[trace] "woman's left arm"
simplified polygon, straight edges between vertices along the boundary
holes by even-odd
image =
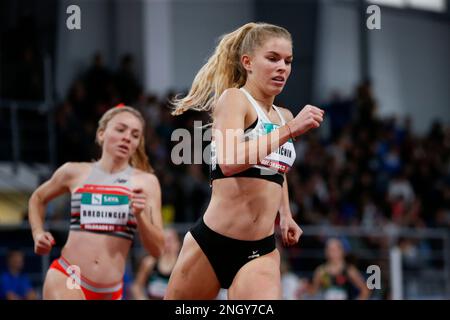
[[[349,265],[348,273],[350,280],[354,286],[358,288],[359,292],[359,294],[357,298],[359,300],[367,300],[370,296],[370,292],[366,284],[366,283],[358,270],[355,266],[351,265],[350,267]]]
[[[282,235],[282,241],[285,246],[290,246],[298,243],[299,239],[303,232],[302,230],[293,219],[291,209],[290,211],[289,195],[287,178],[285,175],[285,179],[283,184],[282,197],[280,206],[279,210],[280,218],[280,227]]]
[[[287,175],[285,174],[282,193],[282,197],[280,206],[279,210],[280,218],[280,227],[282,235],[283,244],[288,246],[296,244],[303,232],[302,230],[293,219],[292,214],[290,207],[289,194],[287,178]],[[293,115],[289,110],[284,108],[280,108],[286,121],[289,121],[293,119]]]
[[[161,188],[157,177],[153,174],[143,173],[135,187],[132,191],[131,200],[133,212],[136,218],[141,241],[144,247],[153,257],[157,258],[162,254],[164,247],[164,238],[161,208]]]

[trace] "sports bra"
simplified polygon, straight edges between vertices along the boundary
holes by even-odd
[[[241,172],[226,177],[217,163],[217,158],[216,145],[214,140],[211,141],[211,156],[210,175],[211,181],[217,179],[232,177],[251,177],[258,178],[274,182],[282,186],[284,179],[284,173],[288,172],[293,165],[296,157],[295,149],[291,138],[272,153],[268,155],[257,164]],[[274,130],[280,127],[280,125],[275,124],[270,121],[257,102],[244,88],[240,88],[250,102],[257,114],[257,119],[252,125],[245,130],[243,137],[244,141],[252,140],[269,133]],[[285,125],[286,121],[277,107],[273,105],[274,108],[281,120],[281,125]]]
[[[321,285],[323,292],[322,292],[324,300],[346,300],[352,298],[352,285],[349,278],[348,271],[348,266],[344,264],[344,268],[339,273],[335,275],[331,274],[322,266],[324,269],[321,278]]]
[[[71,197],[71,213],[70,230],[85,231],[110,235],[127,239],[133,240],[135,232],[137,227],[137,223],[130,207],[129,195],[131,192],[131,185],[130,180],[133,169],[130,165],[125,169],[119,172],[111,174],[106,172],[100,168],[98,162],[92,164],[91,172],[87,178],[80,187],[75,190]]]

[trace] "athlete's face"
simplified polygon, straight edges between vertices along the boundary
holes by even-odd
[[[107,124],[105,130],[99,133],[99,139],[103,145],[103,152],[106,152],[114,157],[128,159],[134,154],[139,144],[142,134],[143,129],[140,120],[135,116],[129,112],[120,112],[113,117]]]
[[[326,255],[329,260],[333,260],[334,261],[338,260],[343,259],[344,255],[344,253],[341,242],[339,240],[335,239],[330,239],[332,240],[329,240],[326,246]]]
[[[287,80],[291,72],[291,65],[293,58],[292,49],[292,45],[289,40],[282,37],[270,37],[262,45],[254,50],[253,54],[242,56],[242,63],[247,71],[249,80],[254,81],[267,95],[276,95],[280,93],[284,87]]]
[[[175,230],[171,229],[166,229],[165,232],[165,252],[169,253],[173,253],[177,254],[179,251],[180,247],[180,243],[177,232]]]
[[[8,260],[8,266],[11,271],[17,272],[22,270],[23,269],[24,259],[23,254],[20,252],[15,252],[11,254]]]

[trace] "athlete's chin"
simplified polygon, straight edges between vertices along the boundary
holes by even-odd
[[[284,86],[282,87],[274,86],[272,86],[267,90],[270,95],[275,96],[280,94],[283,90]]]
[[[127,160],[131,157],[130,156],[128,152],[119,151],[114,154],[114,157],[119,160]]]

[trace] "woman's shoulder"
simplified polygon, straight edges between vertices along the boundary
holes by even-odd
[[[214,115],[219,115],[221,110],[226,110],[227,116],[231,112],[235,114],[238,113],[244,113],[248,110],[249,102],[245,95],[243,91],[237,88],[228,88],[221,94],[215,106],[214,111]]]
[[[358,272],[358,268],[354,264],[350,263],[346,263],[344,266],[344,269],[346,273],[349,273]]]
[[[321,276],[322,276],[327,273],[327,265],[325,262],[324,264],[320,264],[320,265],[316,267],[316,273],[320,275]]]
[[[138,181],[149,184],[152,186],[158,185],[159,187],[159,180],[156,174],[148,172],[142,170],[137,168],[132,168],[134,169],[133,176],[136,181]]]
[[[53,184],[66,186],[71,189],[75,185],[84,177],[90,172],[91,164],[87,163],[77,162],[66,162],[55,170],[50,180]]]
[[[247,103],[248,101],[243,91],[237,88],[228,88],[221,94],[218,101],[218,105],[225,103],[226,104],[232,106],[239,106]]]
[[[232,87],[234,88],[228,88],[224,90],[220,97],[235,98],[245,98],[245,95],[243,91],[238,88]]]
[[[72,176],[77,176],[88,170],[92,167],[92,163],[86,162],[66,162],[57,169],[57,173],[58,172],[65,175]]]

